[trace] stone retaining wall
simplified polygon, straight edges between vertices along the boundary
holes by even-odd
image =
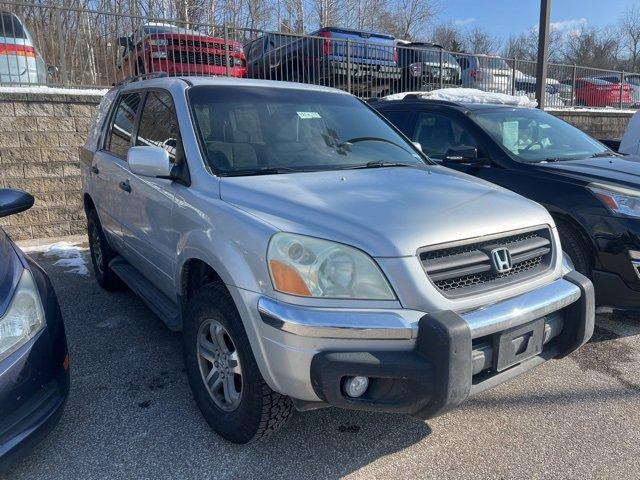
[[[610,139],[617,138],[621,138],[634,111],[615,111],[609,112],[600,110],[591,112],[582,110],[574,111],[565,110],[563,111],[548,111],[594,137],[600,139],[605,138]]]
[[[66,95],[42,93],[1,93],[0,98],[0,182],[2,187],[11,187],[23,189],[34,195],[36,202],[32,209],[20,214],[0,219],[0,225],[15,239],[57,237],[82,233],[86,230],[82,206],[78,159],[78,147],[83,144],[94,111],[101,98],[97,95]]]

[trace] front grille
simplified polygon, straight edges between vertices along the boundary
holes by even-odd
[[[419,251],[419,257],[427,275],[434,285],[447,297],[457,297],[470,295],[501,287],[542,274],[550,268],[553,256],[553,244],[550,230],[546,227],[533,230],[450,244],[424,248]],[[504,273],[499,273],[494,266],[490,254],[493,249],[506,247],[511,254],[512,268]]]
[[[227,48],[224,43],[216,42],[205,41],[180,38],[178,39],[174,38],[170,40],[172,45],[181,46],[185,46],[201,48],[219,49],[222,50]]]
[[[212,54],[202,52],[184,51],[171,51],[171,60],[177,63],[198,64],[202,64],[218,66],[226,66],[226,55]],[[230,66],[234,65],[233,58],[230,58]]]

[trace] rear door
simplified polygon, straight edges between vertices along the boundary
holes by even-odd
[[[127,196],[126,185],[129,176],[126,164],[126,157],[132,141],[134,127],[142,98],[141,92],[122,94],[116,102],[102,146],[94,155],[92,167],[94,200],[103,230],[114,244],[122,247],[123,241],[121,223],[123,211]]]

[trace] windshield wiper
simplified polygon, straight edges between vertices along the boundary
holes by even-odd
[[[613,156],[614,157],[622,156],[622,155],[616,152],[612,151],[604,151],[606,152],[601,152],[595,153],[589,158],[594,158],[609,157]]]
[[[360,169],[373,168],[396,167],[408,167],[417,168],[425,164],[415,163],[397,162],[375,161],[371,161],[364,164],[360,164],[348,166],[345,166],[344,169]]]
[[[265,175],[278,174],[289,173],[302,172],[307,170],[298,169],[290,167],[282,166],[277,167],[264,167],[256,169],[248,169],[232,171],[222,172],[221,171],[220,175],[225,176],[242,176]]]

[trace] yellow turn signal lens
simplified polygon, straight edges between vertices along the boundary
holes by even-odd
[[[311,296],[311,292],[298,272],[290,266],[278,260],[269,260],[270,267],[275,289],[283,293],[301,296]]]

